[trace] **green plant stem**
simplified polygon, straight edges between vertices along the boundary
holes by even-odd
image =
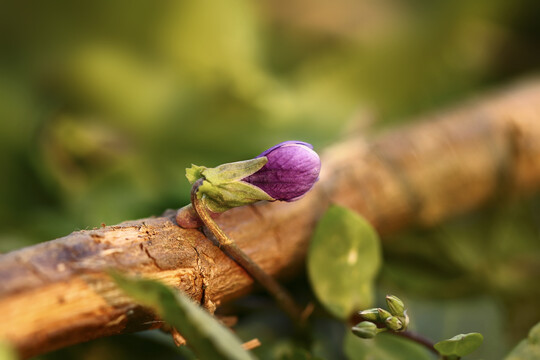
[[[302,319],[302,312],[288,293],[277,281],[260,267],[237,246],[235,242],[226,235],[212,218],[209,213],[204,202],[204,194],[201,200],[198,196],[198,190],[204,179],[199,179],[193,185],[191,192],[191,201],[194,209],[206,227],[215,237],[221,249],[247,272],[252,277],[257,281],[272,295],[283,310],[288,314],[291,319],[300,324]]]
[[[441,356],[441,355],[434,347],[434,343],[428,339],[416,333],[409,331],[398,332],[394,331],[390,331],[389,333],[406,338],[423,346],[438,356],[440,356],[442,360],[446,360],[448,358],[445,356]]]

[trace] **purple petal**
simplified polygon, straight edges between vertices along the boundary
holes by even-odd
[[[286,141],[275,146],[267,150],[258,156],[266,156],[268,160],[267,164],[256,173],[245,178],[242,180],[252,184],[260,188],[276,200],[291,201],[297,200],[310,190],[318,179],[321,165],[319,157],[310,144],[298,141]]]
[[[259,155],[258,154],[257,158],[260,157],[265,156],[269,153],[280,147],[287,146],[285,145],[297,144],[306,146],[310,148],[311,149],[313,149],[313,146],[311,144],[304,142],[300,141],[290,140],[291,141],[286,141],[278,144],[266,150]]]

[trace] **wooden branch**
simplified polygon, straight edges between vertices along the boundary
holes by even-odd
[[[482,206],[497,197],[529,192],[540,188],[540,79],[536,79],[453,110],[426,117],[420,123],[380,136],[370,142],[357,138],[336,145],[326,150],[322,158],[323,167],[319,183],[303,200],[292,203],[267,203],[231,210],[217,220],[220,225],[263,269],[276,276],[285,277],[295,273],[303,264],[311,233],[317,220],[332,202],[349,207],[362,214],[384,235],[412,225],[430,226],[454,215]],[[0,256],[0,308],[3,316],[0,337],[14,343],[23,358],[73,344],[104,336],[158,327],[162,324],[149,312],[122,295],[103,272],[110,268],[157,279],[182,290],[211,310],[222,301],[237,297],[250,291],[253,280],[199,231],[179,228],[174,221],[174,210],[160,217],[125,222],[115,226],[75,232],[65,237],[16,251]]]

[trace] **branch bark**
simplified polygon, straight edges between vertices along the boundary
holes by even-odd
[[[384,235],[411,226],[431,226],[457,214],[466,212],[488,203],[499,196],[512,196],[537,190],[540,186],[540,79],[534,79],[451,110],[422,118],[418,123],[380,136],[370,141],[355,138],[333,146],[323,153],[321,180],[303,200],[293,203],[266,203],[231,210],[218,219],[219,226],[253,259],[268,273],[282,278],[294,274],[303,264],[310,236],[317,220],[330,204],[340,204],[361,213]],[[198,230],[178,228],[174,220],[175,211],[169,211],[162,216],[126,222],[113,226],[75,232],[65,237],[9,253],[0,256],[0,306],[3,316],[0,339],[6,339],[15,345],[22,357],[28,357],[72,344],[104,336],[159,327],[153,314],[122,295],[103,271],[111,268],[160,280],[185,292],[212,311],[220,303],[249,292],[253,284],[252,279]]]

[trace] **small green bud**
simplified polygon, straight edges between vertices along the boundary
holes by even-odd
[[[377,308],[371,308],[373,309],[369,309],[362,311],[361,311],[358,313],[362,318],[366,320],[375,322],[380,321],[379,317],[379,313]]]
[[[385,320],[385,324],[388,329],[395,331],[399,331],[403,330],[403,324],[397,317],[391,316]]]
[[[379,317],[379,321],[386,321],[386,319],[392,316],[392,314],[385,310],[381,308],[376,309],[378,310]]]
[[[367,321],[363,321],[358,324],[352,328],[352,332],[357,336],[364,339],[370,339],[375,337],[379,331],[378,331],[377,327],[374,323]]]
[[[403,302],[397,297],[393,295],[387,295],[386,297],[386,301],[391,314],[395,316],[402,316],[404,315],[405,307]]]

